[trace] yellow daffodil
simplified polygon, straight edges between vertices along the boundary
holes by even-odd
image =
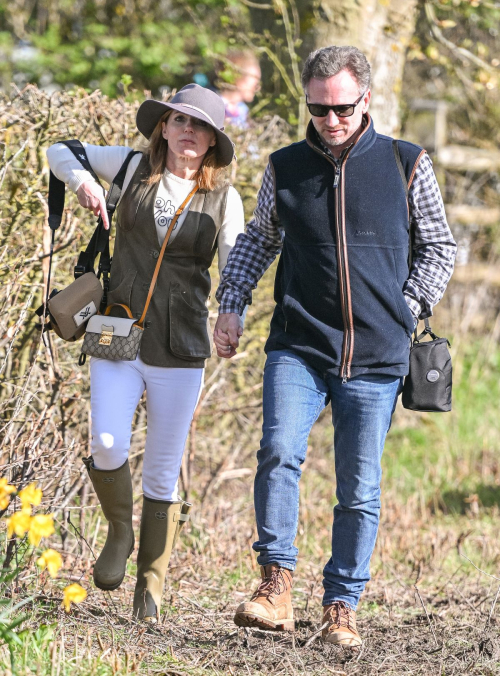
[[[8,484],[8,480],[4,477],[0,479],[0,510],[8,509],[7,508],[10,502],[10,497],[9,499],[10,494],[15,493],[17,489],[12,485]]]
[[[85,589],[75,582],[64,589],[64,596],[63,600],[62,605],[68,613],[70,611],[71,603],[77,604],[83,602],[87,596],[87,593]]]
[[[38,546],[43,537],[47,537],[54,533],[55,531],[52,514],[46,515],[36,515],[31,518],[31,522],[29,528],[28,537],[31,545]]]
[[[35,506],[39,506],[41,502],[42,496],[43,494],[41,489],[37,488],[35,483],[31,483],[19,492],[18,496],[21,501],[23,509],[27,509],[30,505]]]
[[[22,511],[16,512],[7,520],[7,532],[9,539],[14,533],[21,538],[27,532],[28,532],[31,526],[31,522],[32,518],[29,513]]]
[[[50,577],[55,578],[58,572],[62,565],[62,558],[60,554],[56,551],[50,548],[44,551],[37,561],[37,565],[43,569],[47,567]]]

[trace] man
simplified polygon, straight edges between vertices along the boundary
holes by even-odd
[[[456,246],[447,224],[441,196],[428,154],[417,146],[400,140],[395,148],[392,139],[377,134],[368,111],[370,99],[370,67],[364,55],[354,47],[326,47],[310,54],[301,75],[311,119],[305,140],[271,154],[253,218],[231,252],[217,294],[221,309],[214,334],[219,356],[232,357],[239,343],[239,316],[257,282],[277,254],[281,252],[275,286],[276,306],[270,327],[263,389],[264,423],[255,484],[255,506],[259,540],[254,545],[263,578],[251,600],[238,606],[235,624],[288,631],[294,628],[291,600],[292,575],[298,551],[294,546],[298,519],[298,486],[310,428],[330,400],[332,407],[338,504],[333,508],[332,555],[324,568],[323,637],[327,642],[351,646],[362,645],[355,618],[358,600],[369,578],[369,565],[376,539],[380,508],[381,455],[403,378],[408,369],[410,337],[418,319],[430,316],[434,305],[441,299],[453,269]],[[412,268],[408,271],[409,219],[414,232]],[[403,178],[409,188],[408,203]]]

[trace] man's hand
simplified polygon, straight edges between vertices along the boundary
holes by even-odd
[[[80,205],[93,211],[94,215],[102,217],[104,227],[107,231],[109,228],[109,223],[104,192],[102,187],[95,181],[87,181],[82,183],[76,192]]]
[[[236,353],[236,349],[239,344],[239,339],[243,333],[243,329],[240,325],[240,318],[238,314],[234,313],[225,313],[218,316],[214,331],[214,342],[216,346],[218,356],[224,358],[232,358]]]

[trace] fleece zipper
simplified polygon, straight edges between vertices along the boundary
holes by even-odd
[[[339,376],[343,379],[341,383],[345,384],[351,376],[351,366],[354,347],[354,326],[352,308],[346,232],[345,217],[345,164],[353,147],[359,140],[369,126],[368,124],[352,145],[344,150],[338,160],[323,151],[308,139],[307,141],[311,148],[331,163],[335,170],[333,186],[335,198],[335,217],[339,281],[343,322],[344,327],[342,352]]]

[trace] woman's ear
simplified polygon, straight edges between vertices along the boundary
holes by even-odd
[[[166,122],[162,122],[162,137],[166,140],[168,139],[168,135],[167,126]]]

